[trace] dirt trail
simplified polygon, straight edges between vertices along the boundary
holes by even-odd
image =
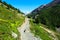
[[[21,40],[42,40],[40,38],[34,37],[34,36],[30,31],[29,19],[27,18],[25,18],[25,23],[22,24],[21,27],[18,28],[19,31],[21,35],[20,39],[21,37]]]

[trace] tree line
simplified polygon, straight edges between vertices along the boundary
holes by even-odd
[[[0,4],[1,3],[7,6],[7,9],[11,9],[10,8],[14,10],[15,10],[19,11],[17,12],[20,13],[22,12],[18,9],[14,7],[10,4],[9,4],[4,1],[0,0]]]

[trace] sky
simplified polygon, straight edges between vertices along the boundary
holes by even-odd
[[[19,10],[26,14],[31,12],[31,11],[44,4],[46,4],[52,1],[53,0],[2,0],[5,1],[9,4],[10,4],[15,7],[19,9],[21,9]]]

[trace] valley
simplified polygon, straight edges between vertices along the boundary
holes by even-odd
[[[17,8],[16,8],[12,5],[7,3],[10,3],[8,2],[7,2],[0,0],[0,40],[60,40],[60,0],[54,0],[47,4],[40,5],[40,6],[33,10],[29,13],[27,14],[22,12],[19,7],[22,7],[20,6]],[[18,2],[16,3],[14,4],[16,5],[18,3],[20,3]],[[25,11],[28,10],[28,9],[24,8],[27,10],[23,10]],[[30,7],[29,9],[29,11],[30,11]],[[15,2],[16,2],[17,1],[13,1]],[[24,7],[26,7],[25,5]]]

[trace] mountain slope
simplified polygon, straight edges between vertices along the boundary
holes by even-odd
[[[28,14],[28,18],[29,17],[33,18],[33,23],[46,25],[47,26],[42,26],[49,29],[50,30],[52,30],[58,34],[55,34],[59,40],[60,40],[60,34],[59,36],[60,30],[59,32],[60,28],[60,0],[55,0],[53,1],[48,4],[44,5],[42,9],[41,8],[40,6],[40,8],[39,7],[31,12],[32,13]],[[37,29],[37,31],[39,27],[35,29],[36,30]],[[36,35],[39,35],[36,33],[35,31]],[[41,10],[37,10],[39,9],[40,9]],[[33,27],[32,29],[34,29]],[[35,11],[36,10],[38,11]],[[37,27],[37,26],[36,25],[36,27]],[[38,33],[39,33],[39,32],[38,31]]]
[[[31,15],[34,19],[35,17],[34,16],[40,13],[38,13],[38,12],[43,9],[54,6],[58,4],[60,4],[60,0],[53,0],[53,1],[47,4],[42,5],[32,11],[29,15]]]
[[[41,6],[31,12],[31,14],[28,14],[33,18],[34,18],[37,23],[38,21],[44,24],[49,25],[47,24],[56,25],[54,26],[59,27],[59,23],[60,17],[59,19],[60,15],[60,1],[59,0],[55,0],[50,3],[43,6]],[[49,23],[46,22],[50,21],[49,22]],[[49,6],[48,7],[48,5],[49,5]],[[53,6],[52,7],[52,5],[53,5]],[[40,10],[39,11],[39,9],[40,9]],[[36,10],[37,10],[37,11],[36,12]]]
[[[16,10],[9,7],[8,9],[8,6],[6,6],[3,2],[2,3],[0,2],[0,40],[18,40],[19,37],[19,32],[18,33],[17,26],[21,25],[23,22],[24,21],[24,17],[23,15],[22,12],[19,12]],[[16,35],[16,37],[14,35]],[[7,4],[7,5],[9,5]]]

